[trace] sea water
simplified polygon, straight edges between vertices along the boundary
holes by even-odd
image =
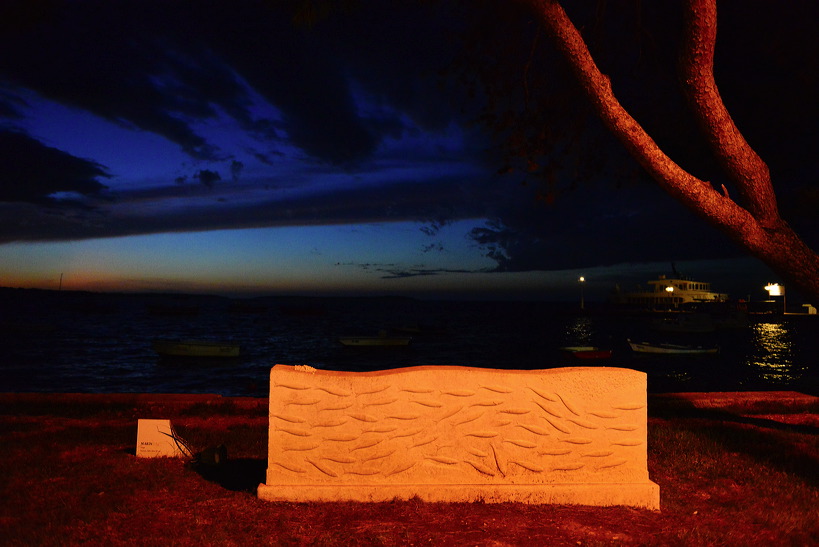
[[[819,317],[751,315],[748,326],[705,333],[663,333],[653,330],[651,316],[619,314],[588,304],[586,310],[569,303],[432,301],[403,298],[269,298],[241,301],[218,297],[192,296],[105,294],[12,290],[0,292],[1,392],[87,392],[217,393],[226,396],[267,396],[269,370],[274,364],[307,365],[322,369],[362,371],[425,365],[451,365],[509,369],[541,369],[568,366],[617,366],[647,372],[649,392],[787,390],[818,394]],[[241,344],[242,356],[234,359],[162,358],[152,350],[152,341],[158,338],[218,340]],[[720,346],[717,355],[648,355],[631,352],[626,339]],[[337,341],[340,336],[376,335],[382,331],[413,335],[412,344],[403,348],[345,348]],[[613,349],[611,359],[584,363],[559,350],[563,346],[591,345]]]

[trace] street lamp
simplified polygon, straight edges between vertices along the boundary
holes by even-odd
[[[583,290],[585,281],[585,277],[584,276],[580,276],[578,282],[579,280],[580,288],[580,309],[584,311],[584,294]]]
[[[769,294],[770,299],[775,296],[783,296],[783,314],[785,314],[787,309],[786,302],[785,287],[776,283],[770,283],[764,287]]]

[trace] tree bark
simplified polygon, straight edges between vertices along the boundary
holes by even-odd
[[[597,113],[608,128],[665,191],[765,263],[790,286],[800,292],[813,304],[819,304],[819,256],[807,246],[779,215],[776,197],[767,166],[745,140],[722,102],[713,74],[713,62],[717,24],[715,0],[687,0],[685,36],[680,57],[683,90],[703,133],[713,152],[736,187],[743,205],[734,202],[727,194],[718,192],[711,184],[690,174],[667,156],[640,125],[622,106],[614,95],[609,78],[600,72],[583,39],[557,0],[527,0],[540,16],[555,45],[566,60]]]

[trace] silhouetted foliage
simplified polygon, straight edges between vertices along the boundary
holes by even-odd
[[[787,198],[788,223],[780,214],[770,172],[781,175],[779,189],[815,200],[815,194],[800,181],[811,173],[801,153],[810,149],[817,112],[811,95],[819,83],[815,50],[807,41],[811,32],[803,25],[817,9],[806,3],[784,6],[728,7],[726,39],[716,42],[717,18],[715,0],[691,0],[682,4],[630,2],[611,8],[605,2],[572,4],[568,15],[556,0],[527,0],[513,5],[488,2],[465,35],[463,53],[455,68],[461,81],[484,105],[478,120],[490,128],[503,155],[500,173],[516,173],[524,184],[538,183],[538,197],[549,203],[581,182],[604,174],[623,185],[650,176],[669,194],[725,234],[746,251],[760,259],[811,300],[819,302],[819,257],[808,246],[817,243],[815,219]],[[638,174],[634,162],[613,150],[604,126],[645,171]],[[791,225],[811,236],[804,242]],[[727,94],[721,95],[717,84],[724,81]],[[770,158],[771,168],[761,158]]]

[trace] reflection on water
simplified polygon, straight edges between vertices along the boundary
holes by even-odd
[[[753,353],[749,358],[748,365],[757,369],[758,375],[768,381],[778,384],[783,384],[797,379],[801,376],[801,372],[794,364],[792,358],[794,346],[792,327],[789,323],[775,323],[761,322],[753,326]]]
[[[569,344],[579,346],[587,346],[592,345],[591,343],[593,332],[593,320],[588,316],[579,316],[574,321],[567,324],[566,333],[569,343]]]
[[[668,378],[678,383],[683,384],[690,382],[694,379],[694,376],[688,371],[673,370],[668,373]]]

